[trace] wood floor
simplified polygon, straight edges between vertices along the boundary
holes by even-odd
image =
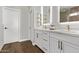
[[[1,53],[43,53],[43,51],[39,48],[37,46],[33,46],[31,41],[30,40],[28,41],[21,42],[17,42],[6,44],[4,45],[1,51]]]

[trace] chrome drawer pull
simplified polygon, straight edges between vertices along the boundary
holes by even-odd
[[[62,43],[61,41],[61,50],[63,50]]]
[[[60,41],[58,39],[58,49],[60,49]]]

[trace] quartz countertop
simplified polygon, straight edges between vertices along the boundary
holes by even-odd
[[[48,31],[52,33],[52,32],[64,34],[70,35],[74,36],[79,37],[79,31],[77,30],[70,30],[70,31],[58,29],[54,30],[47,29],[41,28],[37,28],[34,30],[37,30]]]

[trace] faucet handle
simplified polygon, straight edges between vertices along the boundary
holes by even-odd
[[[56,28],[56,26],[54,25],[50,25],[50,30],[55,30]]]

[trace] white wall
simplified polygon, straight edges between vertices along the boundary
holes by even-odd
[[[28,13],[27,9],[23,8],[21,10],[21,15],[20,28],[20,38],[23,39],[28,39]]]
[[[34,41],[34,8],[30,6],[29,8],[28,6],[28,39],[30,39],[33,43]]]
[[[0,50],[3,44],[3,40],[4,42],[3,37],[3,29],[2,18],[2,7],[0,7]]]
[[[59,8],[57,6],[53,6],[52,9],[52,24],[56,25],[60,22],[58,20],[59,18],[59,14],[58,16],[59,12],[58,13],[59,9],[58,11]]]

